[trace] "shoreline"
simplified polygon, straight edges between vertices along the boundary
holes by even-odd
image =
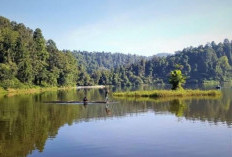
[[[95,85],[91,86],[77,86],[77,89],[86,89],[99,88],[105,88],[107,86],[103,85]]]
[[[0,88],[0,95],[8,95],[12,96],[13,95],[28,94],[41,93],[39,92],[52,91],[63,90],[72,89],[76,88],[76,86],[74,87],[39,87],[27,88],[17,89],[9,88],[6,90],[2,88]]]
[[[75,89],[91,89],[100,88],[104,88],[107,86],[103,85],[98,85],[94,86],[75,86],[59,87],[38,87],[40,86],[36,87],[37,86],[30,88],[24,88],[18,89],[12,88],[4,89],[0,87],[0,95],[13,95],[26,94],[41,93],[39,92],[52,91],[62,90]]]

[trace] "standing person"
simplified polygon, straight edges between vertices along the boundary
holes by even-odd
[[[86,96],[85,96],[83,100],[83,102],[87,102],[88,100]]]
[[[105,94],[105,102],[108,102],[108,93],[109,93],[107,88],[106,87]]]

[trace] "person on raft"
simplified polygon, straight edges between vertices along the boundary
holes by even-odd
[[[86,96],[85,96],[83,100],[83,101],[85,104],[88,100]]]
[[[105,94],[105,102],[108,102],[108,93],[109,93],[107,88],[106,87]]]

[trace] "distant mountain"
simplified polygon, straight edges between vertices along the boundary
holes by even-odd
[[[161,57],[165,57],[173,55],[174,54],[168,53],[159,53],[154,56]]]

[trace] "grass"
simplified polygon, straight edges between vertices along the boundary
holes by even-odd
[[[19,89],[11,88],[7,88],[6,90],[0,87],[0,94],[7,94],[9,96],[15,95],[26,94],[41,93],[39,92],[52,91],[63,90],[75,88],[77,87],[41,87],[35,86],[32,88],[23,88]]]
[[[202,83],[206,85],[217,85],[221,83],[219,81],[211,80],[204,80]]]
[[[217,90],[175,90],[177,91],[171,90],[154,90],[152,91],[141,91],[123,92],[119,92],[113,93],[113,96],[118,97],[149,97],[153,98],[166,97],[186,97],[203,96],[220,96],[222,94],[221,91]]]
[[[156,102],[154,103],[169,102],[175,100],[191,101],[192,100],[217,100],[221,98],[221,96],[219,95],[215,96],[194,96],[178,97],[179,98],[175,97],[159,97],[155,98],[151,97],[115,97],[116,100],[124,100],[128,101],[145,102]]]
[[[4,94],[8,92],[2,88],[1,86],[0,89],[0,94]]]

